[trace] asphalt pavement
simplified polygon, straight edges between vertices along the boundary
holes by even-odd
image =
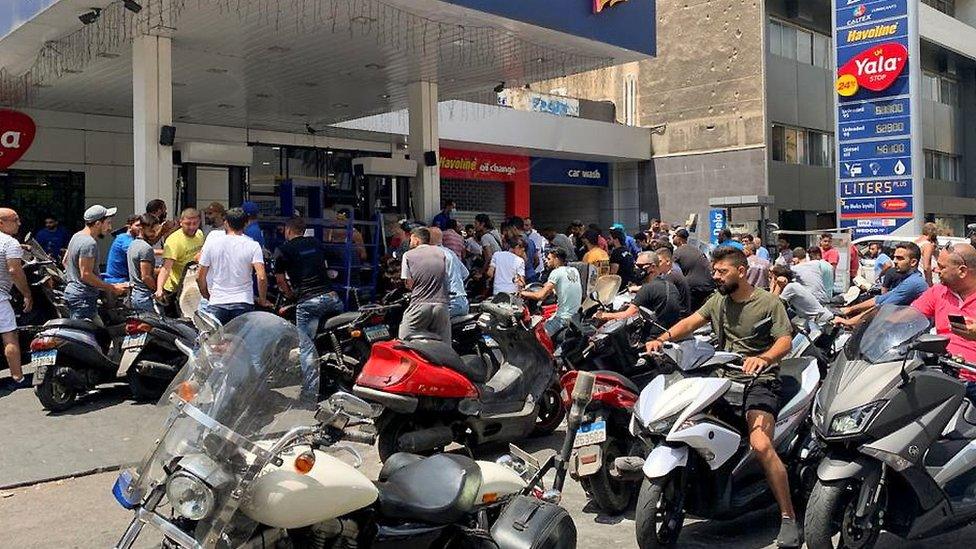
[[[0,540],[0,547],[37,548],[112,547],[132,517],[116,503],[111,493],[118,466],[139,460],[149,447],[143,442],[158,429],[155,407],[126,400],[127,388],[119,384],[86,396],[77,407],[64,414],[45,413],[31,390],[0,391]],[[679,547],[720,547],[755,549],[772,547],[778,528],[778,515],[773,508],[761,509],[732,522],[689,520],[684,527]],[[570,511],[579,531],[579,548],[612,547],[636,549],[632,510],[621,516],[604,516],[589,505],[579,485],[568,479],[562,504]],[[976,528],[969,528],[923,542],[908,543],[886,535],[877,546],[896,549],[931,547],[971,547]],[[520,446],[540,456],[557,449],[562,438],[562,429],[553,436],[520,442]],[[364,473],[374,478],[380,467],[374,448],[358,445],[365,458]],[[505,445],[480,449],[475,457],[490,459],[504,453]],[[152,547],[159,539],[145,533],[137,547]]]

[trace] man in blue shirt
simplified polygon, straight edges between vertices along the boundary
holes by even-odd
[[[106,261],[106,270],[102,277],[105,282],[114,283],[129,282],[129,275],[127,257],[127,252],[134,239],[141,235],[141,216],[130,216],[126,221],[125,230],[116,236],[109,250]]]
[[[897,245],[895,249],[893,261],[894,267],[899,273],[906,273],[905,278],[887,292],[881,295],[850,307],[841,309],[840,314],[847,318],[835,317],[834,323],[842,326],[853,327],[859,324],[865,316],[876,308],[886,304],[905,306],[909,305],[919,296],[927,290],[928,286],[922,273],[918,269],[921,256],[920,248],[914,242],[904,242]]]
[[[258,205],[251,201],[247,201],[242,204],[241,208],[247,216],[248,220],[243,233],[257,242],[264,250],[266,246],[265,238],[257,220],[259,216],[260,212]]]
[[[57,261],[60,260],[63,251],[66,247],[70,237],[66,230],[60,226],[57,218],[50,216],[45,219],[45,227],[35,232],[34,238],[45,251]]]
[[[456,253],[443,245],[443,234],[440,228],[431,226],[430,231],[430,245],[440,247],[444,252],[447,268],[447,277],[449,285],[449,314],[451,318],[467,315],[469,311],[469,302],[465,286],[465,282],[470,273]]]
[[[718,243],[716,247],[723,247],[721,246],[731,247],[735,248],[741,251],[744,249],[743,244],[735,240],[733,240],[731,231],[726,228],[721,231],[718,236]]]
[[[446,200],[443,204],[442,211],[435,216],[431,222],[431,226],[435,226],[441,229],[442,231],[446,229],[448,221],[452,217],[452,213],[456,210],[456,205],[454,200]]]
[[[626,233],[625,226],[621,223],[617,222],[612,225],[611,229],[618,229],[625,234],[625,239],[624,245],[631,254],[632,256],[636,258],[642,250],[636,239],[631,235]]]

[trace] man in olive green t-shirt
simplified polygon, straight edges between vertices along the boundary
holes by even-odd
[[[754,378],[747,386],[744,399],[750,446],[761,464],[781,512],[782,520],[777,543],[778,547],[800,547],[802,537],[791,500],[787,472],[772,443],[779,404],[780,385],[778,363],[791,349],[792,331],[785,309],[779,298],[762,289],[754,288],[747,280],[748,261],[741,250],[723,246],[712,254],[713,279],[718,291],[705,302],[699,310],[679,322],[657,338],[647,343],[647,352],[658,352],[665,341],[686,339],[696,330],[710,322],[717,337],[721,349],[744,355],[743,372]],[[756,325],[768,318],[771,325],[756,331]]]

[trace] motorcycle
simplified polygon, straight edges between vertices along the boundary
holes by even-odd
[[[186,362],[186,356],[180,352],[176,342],[180,340],[185,345],[192,346],[198,336],[198,332],[189,321],[168,318],[154,313],[144,312],[131,315],[125,322],[125,335],[120,346],[121,356],[116,377],[127,379],[133,398],[138,401],[157,400],[164,390]]]
[[[478,354],[459,355],[450,345],[435,339],[418,338],[380,342],[373,346],[370,357],[356,381],[353,392],[364,399],[382,404],[386,410],[378,420],[378,449],[382,461],[397,451],[429,452],[455,442],[471,446],[497,441],[510,441],[528,436],[549,434],[558,427],[564,414],[553,357],[554,347],[540,318],[529,316],[520,298],[499,293],[491,302],[482,302],[477,323],[482,336],[477,344]]]
[[[128,549],[136,542],[146,524],[163,534],[165,547],[197,548],[290,546],[315,548],[470,547],[569,549],[575,546],[576,530],[566,510],[528,495],[542,489],[540,472],[528,467],[514,467],[446,453],[427,458],[396,453],[384,466],[375,484],[356,469],[362,461],[356,450],[342,441],[371,443],[374,436],[367,428],[376,410],[366,402],[345,392],[334,393],[320,408],[314,404],[318,389],[304,377],[297,355],[298,331],[285,320],[259,311],[235,319],[201,344],[169,389],[158,410],[164,416],[163,433],[138,467],[121,472],[112,490],[119,504],[135,514],[115,548]],[[341,451],[351,454],[355,466],[336,457]]]
[[[617,459],[618,469],[632,472],[639,471],[641,480],[635,515],[637,542],[641,549],[674,545],[677,541],[687,512],[708,519],[725,519],[737,517],[772,501],[763,470],[750,449],[742,415],[743,396],[747,385],[720,375],[741,370],[741,357],[735,353],[717,352],[703,340],[681,343],[680,356],[675,346],[669,347],[679,368],[674,374],[657,376],[640,394],[631,422],[631,432],[651,449],[645,460]],[[783,359],[780,364],[781,398],[785,404],[778,414],[773,443],[791,476],[791,487],[800,495],[813,481],[815,459],[811,457],[815,444],[809,426],[809,409],[820,381],[819,369],[814,358]]]
[[[851,344],[836,359],[815,402],[812,416],[816,434],[827,448],[805,514],[805,536],[808,547],[874,547],[883,529],[906,539],[918,539],[959,528],[976,520],[976,408],[965,396],[965,385],[956,377],[960,370],[976,374],[976,367],[947,357],[948,338],[929,334],[930,321],[912,307],[882,306],[867,326],[854,334]]]

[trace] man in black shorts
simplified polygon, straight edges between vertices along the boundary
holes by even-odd
[[[750,445],[763,468],[782,515],[781,529],[777,541],[778,547],[800,547],[802,538],[791,500],[787,472],[772,443],[779,404],[780,383],[778,363],[791,349],[792,331],[784,306],[779,298],[764,290],[753,287],[747,280],[748,261],[741,250],[722,246],[712,254],[712,277],[718,289],[698,311],[683,319],[657,338],[647,343],[647,352],[658,352],[665,341],[683,339],[690,336],[694,331],[710,322],[718,339],[720,349],[739,353],[745,357],[743,367],[745,377],[739,381],[750,381],[744,400],[744,405]],[[771,327],[761,333],[754,333],[754,325],[767,318],[771,319]]]

